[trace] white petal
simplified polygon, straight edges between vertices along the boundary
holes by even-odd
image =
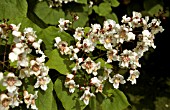
[[[17,89],[16,86],[7,86],[7,88],[8,92],[12,93],[13,92]]]

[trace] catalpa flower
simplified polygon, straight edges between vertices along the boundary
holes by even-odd
[[[11,98],[5,94],[1,94],[0,97],[0,110],[9,110],[9,107],[11,103]]]
[[[26,91],[24,91],[24,101],[27,106],[27,108],[28,110],[31,105],[31,109],[38,110],[38,109],[35,104],[35,99],[37,99],[38,95],[37,96],[38,90],[37,92],[36,90],[34,95],[32,94],[30,94]]]
[[[113,87],[116,89],[120,88],[119,87],[119,84],[123,84],[127,81],[125,81],[123,76],[119,74],[117,74],[112,77],[114,78],[110,78],[109,76],[109,82],[112,83],[113,83]]]
[[[104,20],[103,29],[107,31],[109,30],[109,31],[113,29],[115,27],[116,23],[114,20],[108,19],[105,21]]]
[[[140,73],[139,72],[138,70],[130,70],[130,75],[127,80],[127,81],[131,81],[132,86],[134,84],[136,84],[136,78],[138,78]]]
[[[69,20],[65,20],[64,18],[60,18],[58,22],[59,22],[59,25],[58,25],[61,31],[66,30],[67,30],[71,23]]]
[[[78,85],[76,85],[74,80],[68,80],[70,81],[66,81],[64,85],[65,85],[66,88],[69,88],[69,92],[72,93],[76,90],[74,89],[80,86]]]
[[[86,105],[90,104],[89,103],[90,96],[91,97],[96,96],[92,93],[90,93],[90,87],[86,87],[86,88],[83,95],[80,97],[80,100],[83,100]]]
[[[77,28],[76,28],[74,36],[73,34],[74,38],[80,41],[82,38],[83,36],[84,38],[84,28],[80,27],[79,27]]]
[[[20,103],[24,103],[19,99],[18,87],[13,93],[7,93],[10,98],[11,98],[11,102],[10,106],[13,108],[17,106],[19,106]]]
[[[3,82],[3,86],[6,86],[6,89],[9,90],[7,91],[11,93],[15,91],[16,89],[17,91],[17,87],[22,85],[22,83],[18,78],[18,77],[13,74],[15,73],[9,72],[6,77],[5,77]]]
[[[96,63],[93,61],[92,61],[90,57],[88,57],[81,66],[82,66],[83,70],[84,68],[88,74],[91,74],[94,70],[96,66]]]
[[[51,82],[49,81],[51,81],[49,77],[41,76],[37,76],[37,81],[35,85],[34,84],[34,88],[38,88],[39,86],[42,90],[46,91],[47,89],[47,84]]]

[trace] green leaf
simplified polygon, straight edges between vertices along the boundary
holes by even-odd
[[[58,24],[58,22],[60,18],[64,18],[65,16],[65,15],[62,9],[61,8],[57,9],[54,9],[49,7],[47,2],[45,1],[37,3],[37,5],[36,5],[34,10],[35,14],[47,24],[51,24],[54,25]]]
[[[109,14],[110,14],[110,13],[112,10],[110,3],[104,2],[102,4],[101,2],[99,6],[94,5],[93,8],[96,13],[100,16],[105,16]]]
[[[52,98],[52,105],[51,110],[58,110],[56,101],[54,95]]]
[[[118,7],[120,3],[119,2],[118,0],[103,0],[106,1],[109,3],[111,3],[111,6],[116,7]]]
[[[76,0],[75,2],[83,4],[87,4],[87,0]]]
[[[78,27],[84,27],[89,19],[88,16],[89,12],[90,14],[90,9],[89,9],[85,6],[75,5],[74,7],[70,6],[67,7],[67,10],[69,10],[66,14],[66,19],[70,20],[71,22],[72,20],[72,28],[75,29]],[[74,21],[73,22],[74,15],[76,15],[80,18],[78,20]]]
[[[58,71],[60,73],[66,75],[66,74],[71,72],[71,69],[69,67],[71,64],[70,60],[66,60],[66,58],[61,57],[61,56],[58,50],[54,49],[54,50],[50,52],[49,60],[48,60],[46,64],[50,69],[54,69]]]
[[[79,18],[75,23],[74,21],[73,27],[74,29],[78,27],[84,27],[89,19],[88,18],[88,13],[82,12],[77,12],[79,13],[75,13],[79,16]]]
[[[112,19],[113,20],[117,23],[119,23],[118,20],[117,15],[115,13],[111,13],[112,14],[108,14],[106,17],[106,19]]]
[[[105,63],[107,62],[103,60],[105,59],[99,58],[95,61],[97,62],[101,62],[101,67],[105,68],[104,67],[112,69],[110,68],[113,68],[111,64]]]
[[[54,101],[53,96],[54,98],[53,93],[53,84],[51,81],[48,85],[48,89],[45,91],[39,89],[38,93],[38,97],[36,101],[36,105],[39,110],[53,110],[53,108],[52,108],[54,105]]]
[[[163,6],[162,6],[158,4],[156,5],[149,10],[148,12],[151,16],[156,15],[158,14],[160,10],[163,10]]]
[[[26,0],[1,0],[0,5],[0,19],[8,19],[6,18],[11,19],[16,18],[20,16],[26,16],[28,5],[27,7],[27,3]]]
[[[63,41],[65,41],[70,45],[73,40],[73,37],[71,36],[67,33],[63,31],[64,32],[59,31],[61,30],[53,26],[49,26],[48,28],[44,29],[36,35],[38,35],[38,38],[42,39],[45,44],[47,50],[53,50],[54,44],[55,43],[54,40],[56,37],[60,37]]]
[[[36,34],[37,33],[41,31],[41,28],[34,23],[26,17],[19,17],[12,19],[7,23],[14,24],[19,25],[17,24],[21,23],[20,29],[18,30],[22,31],[26,28],[28,27],[32,27],[35,32],[36,30]]]
[[[58,97],[62,103],[62,104],[65,109],[66,110],[82,110],[84,109],[86,105],[85,106],[84,102],[79,100],[80,97],[77,91],[76,91],[73,93],[72,94],[67,91],[69,90],[65,88],[63,84],[64,83],[64,79],[65,78],[61,77],[57,79],[54,85],[54,89]]]
[[[163,6],[163,0],[144,0],[143,5],[145,10],[148,11],[155,6],[159,4],[159,5]]]
[[[123,110],[129,106],[129,104],[125,95],[124,94],[124,93],[117,89],[110,89],[106,91],[108,92],[107,93],[108,97],[105,99],[103,101],[101,105],[103,110]]]

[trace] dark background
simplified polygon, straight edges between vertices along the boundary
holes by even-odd
[[[137,84],[136,85],[132,85],[129,83],[122,87],[121,89],[126,95],[131,105],[132,106],[127,109],[130,110],[170,110],[170,52],[169,54],[170,48],[170,17],[168,16],[162,16],[162,15],[158,18],[160,18],[162,22],[161,24],[165,30],[164,31],[163,33],[160,33],[155,36],[155,41],[156,49],[150,49],[150,51],[146,52],[143,58],[140,59],[140,64],[141,62],[142,67],[140,70],[140,76],[137,80]],[[142,5],[144,0],[120,0],[121,4],[115,10],[115,12],[120,20],[123,15],[124,15],[131,12],[132,10],[137,11],[143,11],[144,9]],[[168,0],[163,0],[164,8],[165,9],[169,12],[169,6]],[[128,2],[129,1],[128,5],[124,2]]]

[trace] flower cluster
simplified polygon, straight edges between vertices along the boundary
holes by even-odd
[[[10,53],[4,52],[8,55],[8,59],[4,59],[3,64],[5,65],[2,71],[4,72],[0,72],[0,82],[5,89],[0,94],[0,109],[3,110],[7,110],[11,107],[13,108],[24,102],[26,105],[28,110],[30,108],[36,110],[38,109],[35,103],[35,99],[37,99],[38,95],[37,96],[38,90],[36,90],[34,95],[30,93],[29,92],[28,94],[26,81],[29,81],[29,78],[33,78],[35,80],[35,84],[32,86],[36,89],[41,87],[41,90],[46,91],[47,89],[47,84],[50,83],[50,79],[48,75],[49,68],[45,65],[45,59],[46,57],[44,53],[41,49],[40,46],[42,42],[42,40],[41,39],[37,40],[37,36],[35,31],[30,27],[24,29],[23,32],[19,31],[21,23],[17,25],[13,24],[8,25],[7,23],[2,23],[0,27],[0,39],[3,40],[7,41],[9,40],[9,36],[7,35],[11,34],[13,40],[11,45],[10,48]]]
[[[105,82],[107,81],[111,83],[115,89],[118,89],[120,84],[125,84],[126,80],[123,75],[114,70],[113,65],[110,69],[106,64],[117,65],[120,69],[125,68],[129,70],[129,76],[127,79],[127,81],[131,81],[131,84],[136,84],[136,78],[138,78],[140,73],[137,69],[141,67],[139,60],[150,47],[155,48],[157,47],[154,44],[155,35],[159,32],[163,32],[164,29],[160,25],[161,21],[155,18],[150,21],[147,15],[144,19],[141,14],[142,13],[133,12],[133,17],[127,17],[127,15],[122,17],[122,24],[118,24],[113,20],[109,19],[104,22],[102,27],[100,24],[91,24],[91,27],[88,33],[86,33],[83,27],[77,27],[73,36],[75,40],[75,44],[69,46],[67,42],[62,40],[60,37],[56,37],[54,46],[60,51],[62,55],[68,55],[71,60],[75,62],[75,66],[72,69],[72,73],[68,73],[66,77],[65,84],[66,88],[69,88],[69,92],[72,93],[74,92],[76,87],[77,88],[85,91],[79,100],[83,100],[86,105],[88,105],[90,97],[95,96],[92,92],[91,87],[95,87],[96,88],[95,92],[102,92]],[[99,58],[102,58],[105,62],[104,64],[100,64],[103,62],[98,61]],[[68,25],[62,25],[63,30],[66,30]],[[95,50],[100,50],[102,53],[94,53]],[[83,84],[77,84],[81,81],[78,80],[82,80]],[[130,49],[127,45],[132,45]]]

